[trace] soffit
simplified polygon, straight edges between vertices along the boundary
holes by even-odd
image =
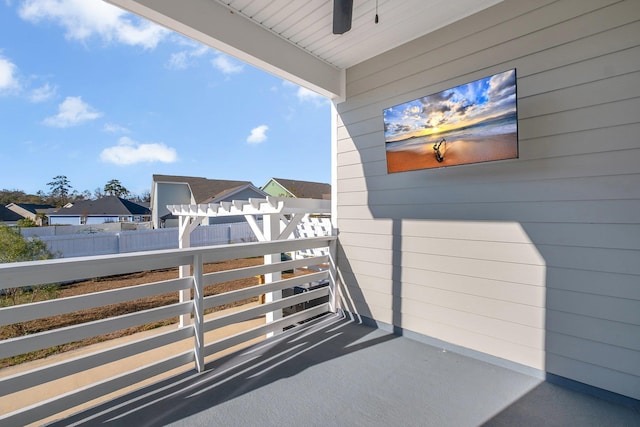
[[[503,0],[376,0],[353,0],[352,29],[341,36],[332,34],[333,0],[106,0],[114,4],[235,57],[243,61],[331,98],[343,98],[345,93],[344,71],[353,66],[498,3]],[[380,21],[375,24],[376,6]]]

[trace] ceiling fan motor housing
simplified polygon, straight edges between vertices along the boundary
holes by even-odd
[[[333,34],[342,34],[350,30],[352,22],[353,0],[334,0],[333,15]]]

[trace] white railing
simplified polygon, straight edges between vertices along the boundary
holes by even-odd
[[[15,394],[71,375],[75,375],[161,347],[189,340],[193,343],[190,348],[116,376],[62,394],[41,402],[29,403],[27,407],[0,412],[0,425],[22,425],[34,422],[177,368],[204,370],[207,357],[253,339],[281,331],[287,327],[335,309],[334,255],[328,255],[203,274],[204,263],[208,263],[326,247],[335,248],[335,236],[302,239],[166,250],[6,264],[0,264],[0,288],[4,289],[92,278],[189,265],[193,265],[193,274],[185,277],[78,296],[0,308],[0,326],[7,325],[189,289],[193,290],[193,299],[164,306],[0,341],[0,359],[6,358],[120,330],[185,315],[193,315],[192,323],[184,327],[177,327],[92,353],[0,378],[0,403],[4,407]],[[237,279],[327,263],[330,269],[224,293],[204,297],[204,287]],[[224,315],[205,319],[205,310],[225,304],[329,278],[329,286],[298,294],[268,303],[259,304]],[[314,300],[328,297],[328,301],[269,323],[259,324],[235,334],[206,342],[205,333],[275,311]]]

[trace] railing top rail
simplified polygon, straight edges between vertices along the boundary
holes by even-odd
[[[77,280],[89,278],[168,268],[191,264],[194,255],[202,255],[204,263],[214,262],[253,257],[276,253],[328,246],[331,241],[335,240],[336,236],[324,236],[307,238],[210,246],[176,249],[169,249],[121,254],[68,258],[0,264],[0,289],[31,285]]]

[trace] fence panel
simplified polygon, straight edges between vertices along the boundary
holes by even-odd
[[[36,235],[45,243],[51,251],[65,258],[81,256],[90,256],[167,249],[173,249],[178,247],[178,228],[173,228],[146,230],[124,231],[117,233],[104,233],[61,235],[52,236],[47,229],[53,227],[22,229],[24,237]],[[218,224],[197,227],[191,234],[191,247],[236,243],[253,242],[258,240],[247,222],[235,222],[237,223]],[[298,226],[291,238],[322,237],[331,235],[331,221],[327,218],[305,218]],[[300,251],[296,254],[297,258],[312,256],[328,255],[328,248],[318,248]],[[257,221],[260,227],[262,221]]]
[[[113,234],[93,234],[91,235],[50,236],[43,236],[39,238],[48,245],[47,246],[50,251],[65,258],[92,255],[105,255],[118,253],[118,236]]]
[[[229,229],[228,224],[215,224],[213,225],[197,227],[191,234],[191,246],[194,247],[212,245],[225,244],[229,243]]]
[[[178,228],[167,228],[165,229],[145,230],[129,231],[118,233],[119,243],[119,253],[125,253],[143,251],[178,248]]]
[[[330,218],[305,217],[297,227],[293,234],[293,238],[299,239],[299,238],[331,236],[332,231],[332,226]],[[301,250],[296,252],[296,258],[319,256],[328,255],[329,253],[329,247],[324,248],[317,248]]]
[[[229,228],[229,243],[257,242],[257,238],[252,230],[250,226],[247,222],[240,222],[236,223],[232,223],[228,224]],[[258,220],[257,223],[259,227],[262,227],[262,220]]]

